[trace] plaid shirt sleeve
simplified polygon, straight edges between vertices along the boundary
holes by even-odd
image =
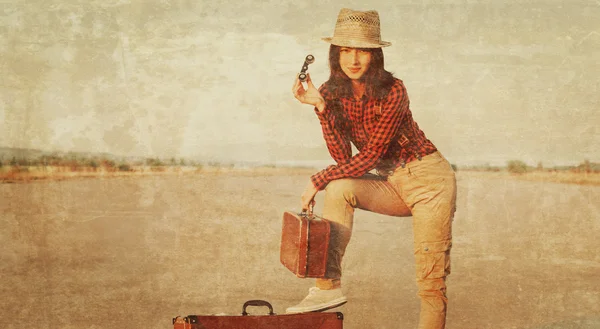
[[[349,138],[344,134],[343,120],[337,116],[341,114],[333,112],[333,101],[331,96],[323,84],[319,89],[322,96],[326,101],[325,109],[321,113],[316,107],[314,110],[321,124],[324,139],[330,154],[338,165],[343,164],[349,161],[351,157],[351,147]]]
[[[408,112],[409,104],[409,100],[404,86],[400,80],[397,80],[384,100],[382,104],[382,115],[378,122],[374,131],[371,135],[366,146],[358,153],[345,162],[332,165],[310,177],[317,190],[322,190],[330,181],[343,178],[352,177],[360,177],[375,167],[381,157],[386,151],[393,138],[397,132],[402,121]]]

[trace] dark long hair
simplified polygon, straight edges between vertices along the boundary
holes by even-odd
[[[384,65],[384,58],[382,48],[360,48],[360,50],[371,52],[371,61],[368,69],[361,78],[366,84],[366,95],[370,97],[381,99],[385,97],[394,83],[394,78],[392,73],[385,70]],[[342,70],[340,64],[340,51],[341,47],[331,44],[329,52],[330,77],[326,84],[335,97],[352,97],[353,93],[351,80]]]

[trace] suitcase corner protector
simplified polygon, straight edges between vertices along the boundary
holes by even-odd
[[[337,319],[339,320],[343,320],[344,318],[344,317],[343,313],[339,312],[336,312]]]

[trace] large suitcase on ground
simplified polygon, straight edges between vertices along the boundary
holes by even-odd
[[[177,317],[173,319],[174,329],[343,329],[343,314],[339,312],[332,312],[291,314],[279,315],[274,314],[272,306],[268,302],[260,300],[251,300],[244,304],[241,316],[227,315],[189,315],[185,317]],[[249,315],[246,310],[248,306],[265,306],[269,308],[269,315]]]
[[[325,276],[330,236],[330,221],[316,216],[311,212],[303,212],[299,214],[291,212],[284,212],[283,218],[280,251],[280,260],[282,264],[297,276],[301,278],[309,277],[314,278],[321,278]]]

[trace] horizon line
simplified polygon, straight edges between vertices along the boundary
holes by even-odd
[[[335,164],[334,159],[289,160],[291,159],[279,160],[245,160],[219,159],[213,156],[203,157],[199,155],[195,156],[167,155],[159,156],[161,155],[124,155],[112,152],[104,151],[55,150],[48,150],[33,148],[4,146],[0,145],[0,150],[5,149],[10,149],[28,152],[34,152],[45,153],[49,155],[57,154],[68,154],[72,153],[79,154],[85,154],[88,156],[109,156],[114,159],[119,157],[124,162],[127,158],[151,160],[151,159],[168,160],[174,159],[180,161],[193,162],[207,165],[207,164],[251,166],[310,167],[318,168],[330,165]],[[530,166],[535,167],[539,163],[543,164],[549,162],[541,160],[532,163],[520,159],[512,158],[501,161],[496,159],[492,160],[474,160],[459,162],[447,160],[452,164],[461,167],[506,167],[510,161],[521,161]],[[556,167],[575,166],[582,164],[587,160],[591,163],[600,163],[600,160],[583,159],[576,161],[554,161],[548,168]]]

